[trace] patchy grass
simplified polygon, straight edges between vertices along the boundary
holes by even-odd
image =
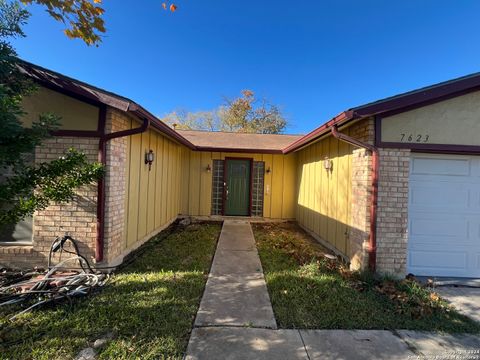
[[[324,257],[325,249],[295,224],[291,223],[281,224],[253,224],[254,233],[276,319],[280,327],[285,328],[352,329],[410,329],[431,331],[480,333],[480,325],[453,310],[446,302],[430,289],[424,287],[412,280],[396,280],[384,278],[376,278],[368,274],[350,272],[335,260],[329,260]]]
[[[68,304],[54,308],[38,310],[20,317],[12,322],[7,321],[9,311],[5,309],[0,314],[0,359],[67,359],[75,357],[79,350],[92,345],[92,342],[108,333],[113,333],[113,338],[99,353],[99,359],[140,359],[182,358],[203,291],[221,227],[217,224],[194,224],[182,229],[180,228],[167,235],[160,235],[146,244],[146,251],[113,277],[113,281],[97,294],[75,302],[72,309]]]

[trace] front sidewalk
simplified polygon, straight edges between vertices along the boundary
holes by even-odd
[[[270,360],[289,359],[400,359],[431,358],[446,359],[457,358],[480,359],[480,338],[475,335],[443,335],[411,331],[365,330],[313,330],[277,329],[275,320],[250,224],[245,221],[225,220],[208,280],[188,346],[186,360],[261,359]]]
[[[225,220],[223,226],[205,290],[195,321],[195,327],[216,326],[245,326],[276,329],[277,327],[266,285],[252,230],[250,225],[247,221]]]

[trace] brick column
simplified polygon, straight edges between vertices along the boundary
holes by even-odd
[[[353,151],[352,166],[352,191],[351,214],[351,228],[349,236],[350,244],[348,255],[350,259],[352,269],[355,270],[365,269],[368,265],[368,252],[366,251],[369,239],[370,227],[370,214],[372,187],[372,158],[368,151],[364,149],[357,149]]]
[[[379,189],[377,217],[377,269],[379,272],[388,273],[398,276],[405,276],[406,270],[408,231],[408,190],[409,182],[410,150],[406,149],[380,149],[380,166]]]
[[[368,252],[366,251],[369,239],[370,229],[370,215],[372,188],[372,157],[368,150],[361,148],[354,148],[352,154],[352,186],[351,217],[350,221],[351,227],[349,237],[349,250],[348,255],[351,263],[350,267],[355,270],[364,269],[368,267]],[[354,124],[349,130],[349,135],[361,141],[368,143],[373,144],[374,140],[374,123],[373,119],[367,119]]]
[[[104,260],[109,263],[120,255],[124,251],[126,246],[125,223],[125,204],[127,191],[126,187],[127,171],[127,161],[128,137],[120,137],[108,141],[106,145],[106,161],[105,188],[105,216],[104,220],[105,224],[104,247]],[[106,133],[110,133],[130,129],[131,119],[123,113],[108,107],[106,115]]]

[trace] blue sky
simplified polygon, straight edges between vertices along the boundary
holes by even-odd
[[[63,26],[52,19],[40,7],[29,7],[33,15],[25,29],[27,37],[13,42],[20,56],[24,59],[131,98],[159,116],[176,109],[207,110],[221,105],[223,97],[236,97],[242,89],[251,89],[281,107],[289,122],[288,133],[307,133],[344,109],[423,86],[480,71],[480,0],[403,0],[393,1],[329,0],[290,1],[256,0],[177,0],[178,10],[174,13],[162,11],[160,0],[104,0],[107,33],[100,47],[88,47],[78,40],[68,40],[62,33]]]

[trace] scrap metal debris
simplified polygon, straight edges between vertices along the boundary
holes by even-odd
[[[9,320],[13,320],[20,315],[30,311],[37,307],[47,304],[61,302],[67,300],[71,302],[74,297],[84,296],[92,292],[96,287],[103,286],[108,280],[108,274],[93,270],[86,258],[79,253],[78,245],[74,239],[67,235],[56,239],[52,244],[49,255],[47,271],[36,269],[27,272],[23,272],[4,269],[0,273],[0,306],[19,306],[20,310]],[[59,257],[59,262],[52,266],[52,256],[56,253]],[[62,260],[63,253],[71,254],[68,258]]]

